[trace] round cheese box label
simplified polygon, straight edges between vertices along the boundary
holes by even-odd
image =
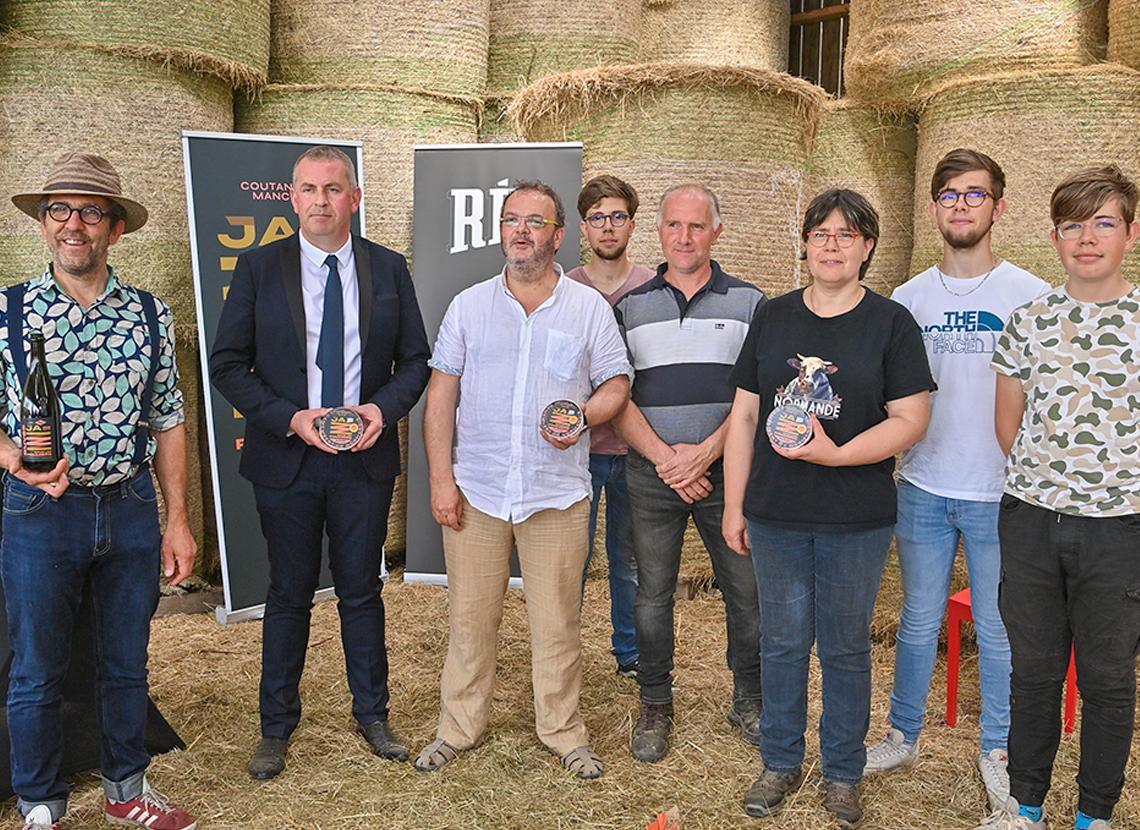
[[[770,414],[766,423],[766,431],[773,446],[785,449],[795,449],[803,446],[809,442],[813,436],[813,429],[809,415],[802,407],[792,404],[785,404],[774,409]]]

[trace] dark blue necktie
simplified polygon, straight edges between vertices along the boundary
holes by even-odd
[[[343,405],[344,364],[344,319],[342,286],[338,270],[338,263],[335,255],[330,254],[325,261],[329,269],[324,294],[322,321],[316,358],[317,365],[322,372],[321,403],[322,407],[338,407]]]

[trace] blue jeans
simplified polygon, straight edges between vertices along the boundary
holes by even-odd
[[[766,768],[783,774],[800,768],[804,756],[809,668],[812,646],[815,641],[822,672],[823,710],[819,725],[823,777],[830,782],[854,783],[862,779],[866,756],[864,742],[869,726],[871,695],[871,624],[874,606],[891,539],[892,527],[854,532],[812,532],[788,530],[750,521],[748,526],[764,627],[761,642],[763,667],[763,706],[761,720],[761,752]]]
[[[761,700],[760,620],[755,576],[749,558],[737,554],[726,545],[721,532],[724,503],[723,469],[718,463],[707,473],[714,491],[706,498],[690,505],[658,477],[654,465],[632,450],[628,457],[627,472],[634,545],[638,571],[638,591],[635,609],[640,666],[638,674],[641,702],[654,704],[672,702],[671,674],[674,666],[674,600],[679,572],[683,539],[690,514],[709,554],[715,577],[726,607],[727,663],[734,676],[733,700]]]
[[[971,592],[971,604],[980,654],[981,718],[981,751],[1007,747],[1010,717],[1010,647],[997,605],[1001,570],[1001,555],[998,533],[999,503],[949,499],[938,496],[905,481],[898,482],[898,520],[895,531],[903,583],[904,600],[897,639],[890,721],[911,742],[916,741],[924,725],[929,687],[936,659],[939,633],[946,611],[953,565],[960,540],[964,540]]]
[[[592,454],[589,461],[593,493],[590,509],[589,528],[590,545],[583,577],[583,586],[593,556],[600,496],[604,487],[606,496],[606,545],[611,603],[612,651],[619,665],[627,665],[638,661],[634,611],[638,583],[636,564],[633,557],[626,478],[626,455]]]
[[[59,775],[63,749],[61,706],[63,681],[67,672],[74,619],[88,580],[91,590],[98,678],[96,688],[101,731],[101,771],[106,795],[120,801],[139,796],[149,756],[143,743],[148,710],[147,653],[151,618],[158,604],[161,542],[155,491],[149,470],[144,468],[130,482],[94,489],[71,487],[58,500],[10,476],[5,476],[0,570],[6,595],[8,630],[13,651],[8,698],[8,722],[11,741],[12,784],[23,815],[39,804],[46,804],[57,821],[65,811],[69,786]]]

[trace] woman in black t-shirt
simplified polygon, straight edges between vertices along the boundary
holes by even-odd
[[[745,811],[755,816],[773,815],[802,779],[810,652],[816,641],[823,679],[823,714],[820,724],[822,771],[827,784],[825,804],[844,828],[860,821],[859,784],[864,766],[871,693],[870,630],[873,608],[895,521],[894,456],[923,437],[929,418],[929,394],[934,388],[919,328],[906,308],[865,288],[860,282],[869,266],[879,231],[877,212],[863,196],[850,190],[830,190],[813,199],[804,219],[805,256],[812,285],[769,301],[757,310],[731,377],[736,387],[724,456],[725,496],[723,531],[728,544],[740,555],[752,555],[759,589],[762,625],[763,706],[761,728],[764,771],[745,796]],[[794,450],[774,445],[765,426],[774,407],[786,405],[796,406],[810,418],[811,440]],[[795,422],[777,439],[794,438]]]

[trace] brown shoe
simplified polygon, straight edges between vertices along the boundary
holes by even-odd
[[[824,802],[825,807],[836,819],[840,827],[846,830],[851,830],[859,825],[863,816],[860,797],[860,788],[858,783],[847,783],[827,781]]]
[[[357,730],[365,739],[374,754],[387,760],[406,761],[409,757],[409,752],[405,744],[390,728],[387,721],[378,721],[368,724],[358,724]]]
[[[773,815],[782,807],[788,795],[799,787],[804,778],[802,768],[786,773],[778,773],[765,768],[760,776],[751,786],[745,796],[743,804],[746,814],[755,817],[764,817]]]
[[[631,743],[631,753],[635,759],[647,763],[654,763],[662,759],[668,750],[674,710],[672,702],[658,704],[641,702],[638,722],[634,727]]]

